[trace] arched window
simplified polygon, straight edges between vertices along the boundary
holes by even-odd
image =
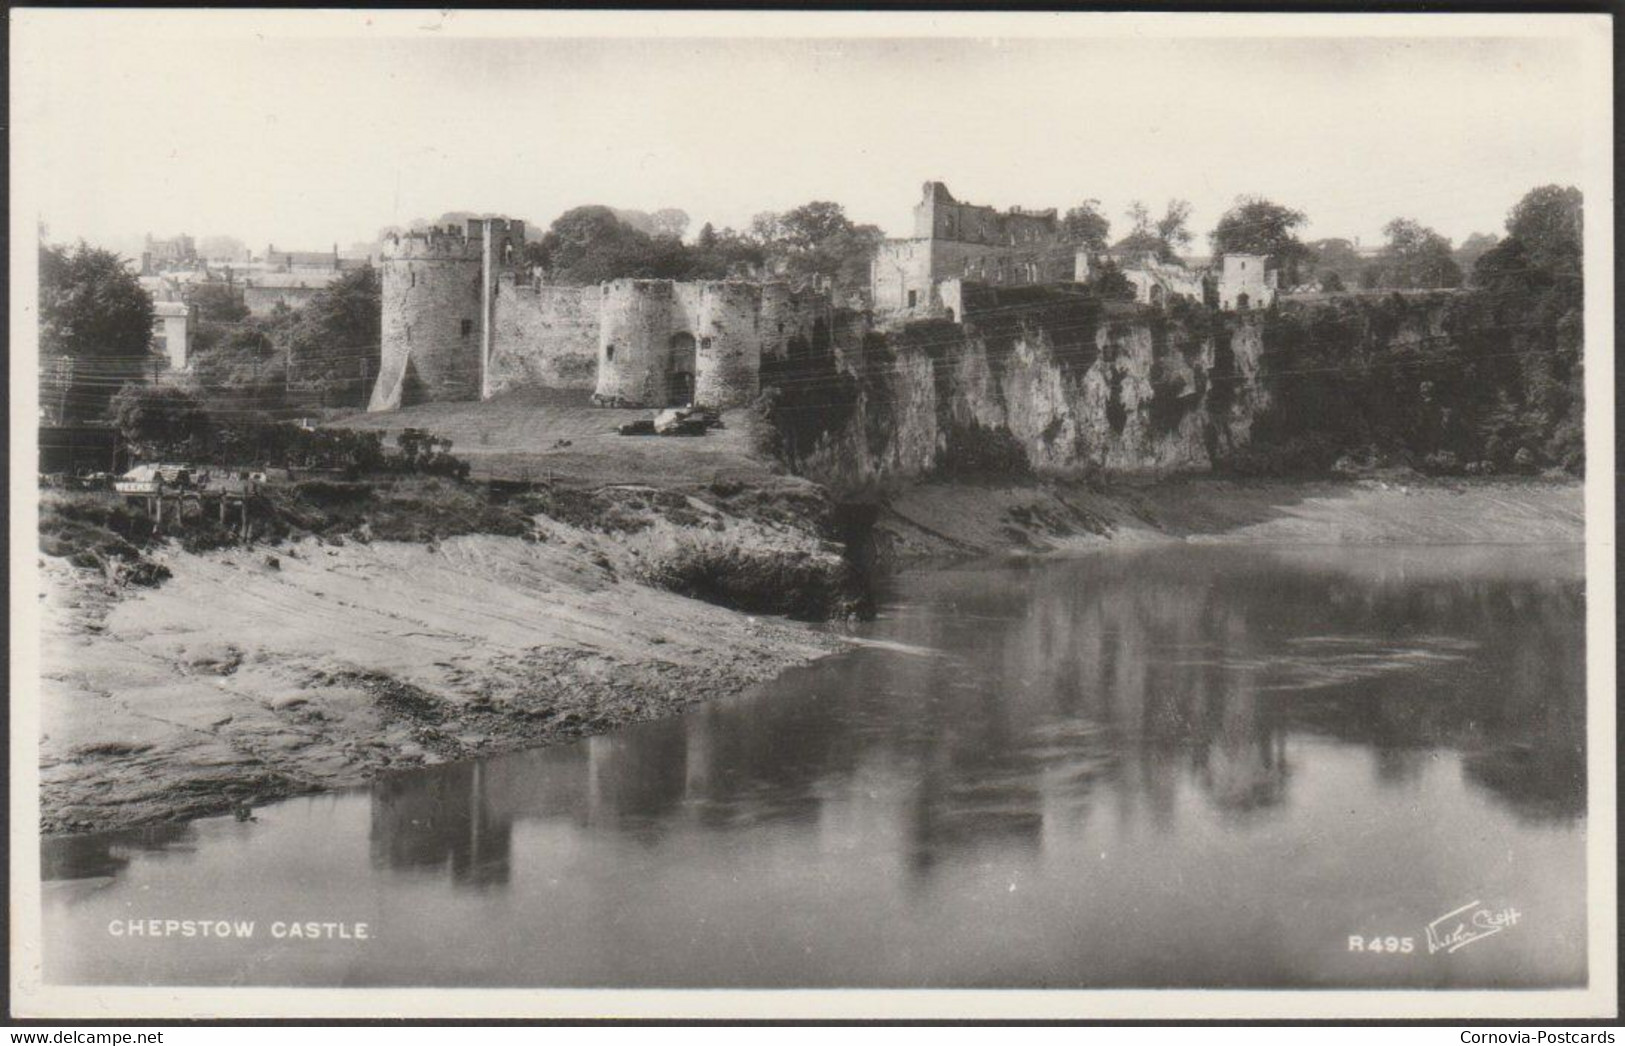
[[[606,362],[613,362],[615,354],[615,345],[612,343],[606,346],[605,355]]]

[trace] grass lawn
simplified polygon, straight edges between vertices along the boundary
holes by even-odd
[[[390,442],[403,428],[414,427],[454,440],[453,453],[469,461],[475,477],[553,482],[570,485],[644,484],[656,487],[718,481],[762,483],[772,475],[771,463],[753,451],[750,437],[751,411],[740,409],[724,412],[725,427],[699,437],[620,436],[615,431],[620,424],[654,415],[650,409],[609,409],[592,406],[586,390],[531,390],[501,394],[485,402],[423,404],[391,412],[350,414],[325,422],[334,427],[385,431]]]

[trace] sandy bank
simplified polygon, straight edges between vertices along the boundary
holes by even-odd
[[[157,554],[174,575],[158,588],[109,590],[98,575],[46,558],[42,681],[42,829],[80,831],[216,812],[290,794],[356,783],[378,772],[577,737],[738,690],[833,649],[839,642],[810,628],[747,616],[633,581],[641,559],[672,538],[658,527],[613,539],[557,523],[544,524],[541,541],[473,534],[431,545],[384,542],[257,547],[194,556],[171,549]]]

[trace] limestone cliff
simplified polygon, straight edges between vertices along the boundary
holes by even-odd
[[[847,490],[930,473],[1012,472],[1073,475],[1095,469],[1130,472],[1207,471],[1217,456],[1247,442],[1253,420],[1269,399],[1259,374],[1263,339],[1254,319],[1225,319],[1194,309],[1171,314],[1101,301],[1086,295],[1004,291],[986,296],[962,323],[926,322],[870,337],[844,370],[833,367],[780,389],[773,404],[785,455],[795,469]]]
[[[791,468],[845,492],[923,476],[1203,472],[1218,469],[1253,473],[1322,472],[1340,460],[1401,463],[1437,473],[1531,471],[1558,466],[1577,473],[1584,465],[1574,437],[1581,415],[1578,324],[1569,314],[1510,318],[1496,300],[1479,292],[1394,294],[1284,303],[1265,312],[1225,313],[1179,301],[1166,310],[1098,299],[1080,287],[976,288],[964,301],[962,321],[924,321],[810,348],[806,357],[763,377],[777,449]]]

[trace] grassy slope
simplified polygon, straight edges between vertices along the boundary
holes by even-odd
[[[348,415],[328,421],[331,426],[385,431],[391,441],[402,428],[415,427],[454,440],[453,453],[470,461],[475,477],[552,482],[586,486],[636,484],[663,487],[716,482],[768,483],[775,475],[773,464],[752,450],[748,409],[725,412],[725,428],[692,438],[617,435],[616,427],[628,421],[649,418],[653,411],[597,408],[589,404],[586,392],[567,390],[505,393],[483,403],[426,404],[385,413]]]

